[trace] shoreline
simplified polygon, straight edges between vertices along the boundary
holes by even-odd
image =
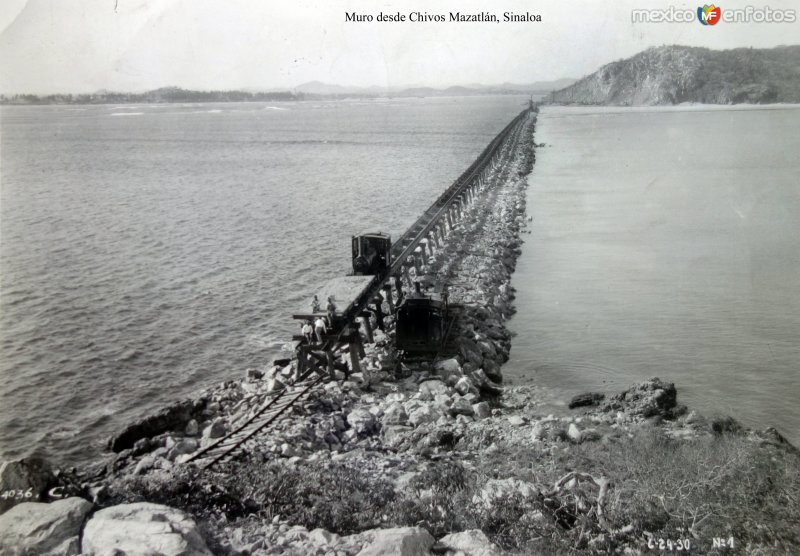
[[[376,333],[375,344],[366,346],[365,376],[330,383],[252,445],[245,456],[205,473],[182,463],[194,451],[228,431],[261,405],[292,371],[289,365],[274,365],[265,371],[249,370],[243,379],[226,381],[128,427],[109,442],[118,455],[88,470],[37,475],[52,499],[82,500],[76,525],[82,552],[99,551],[134,519],[154,528],[165,512],[175,534],[197,554],[371,554],[383,547],[406,545],[444,553],[481,548],[487,555],[507,551],[646,553],[651,537],[672,535],[669,541],[712,542],[701,528],[677,531],[675,515],[696,503],[688,498],[656,515],[666,523],[636,521],[654,511],[619,479],[627,473],[637,476],[641,489],[648,477],[628,471],[617,458],[678,452],[710,464],[721,454],[763,453],[797,471],[798,452],[773,429],[758,433],[741,428],[733,419],[710,422],[678,403],[675,386],[653,378],[614,396],[592,393],[574,398],[568,416],[542,415],[536,386],[500,387],[502,364],[508,360],[512,337],[504,322],[514,313],[512,275],[521,249],[528,177],[535,158],[533,129],[529,129],[522,149],[488,191],[481,196],[429,266],[452,277],[451,299],[466,306],[456,331],[459,355],[438,362],[407,365],[397,377],[390,371],[398,365],[391,343],[393,319],[387,316],[388,334]],[[767,539],[789,548],[798,539],[789,532],[777,532]],[[667,477],[667,487],[683,488],[679,479]],[[147,506],[143,502],[171,507],[177,514]],[[784,518],[788,520],[799,511],[796,501]],[[788,484],[793,489],[800,485],[796,471]],[[735,531],[734,543],[751,533]],[[770,545],[756,537],[753,548]],[[53,497],[52,481],[61,484]]]

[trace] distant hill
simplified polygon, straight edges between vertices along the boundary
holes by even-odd
[[[443,89],[429,87],[391,88],[373,86],[369,87],[358,87],[344,86],[314,81],[301,84],[291,90],[266,90],[252,89],[221,91],[203,91],[189,90],[177,87],[166,87],[144,92],[118,92],[102,90],[89,94],[59,94],[47,95],[19,94],[7,96],[0,95],[0,104],[55,104],[164,103],[227,102],[269,101],[329,100],[356,98],[415,97],[464,96],[499,94],[522,94],[540,96],[550,92],[554,87],[546,88],[555,83],[573,82],[573,79],[527,85],[518,85],[514,84],[454,86]]]
[[[561,104],[619,105],[664,105],[692,102],[714,104],[800,102],[800,45],[762,49],[743,48],[719,51],[696,47],[666,46],[648,49],[630,58],[605,65],[596,72],[548,96],[546,101]]]

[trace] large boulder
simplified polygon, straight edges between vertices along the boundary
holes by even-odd
[[[187,514],[179,510],[158,504],[142,502],[115,506],[98,511],[89,521],[84,530],[82,545],[83,552],[92,556],[115,556],[122,553],[128,556],[212,556],[199,532],[195,523]]]
[[[16,506],[0,516],[0,553],[4,556],[29,555],[52,556],[73,556],[81,553],[79,535],[86,516],[93,506],[91,503],[81,498],[73,497],[50,503],[25,502]]]
[[[435,541],[428,531],[419,527],[402,527],[399,528],[370,530],[363,535],[367,538],[371,538],[371,542],[362,548],[357,556],[419,556],[428,554]]]
[[[442,378],[446,382],[451,376],[456,378],[463,376],[462,369],[456,358],[450,358],[438,362],[435,366],[436,374]]]
[[[130,425],[119,434],[109,439],[109,447],[112,451],[117,452],[132,448],[137,441],[143,438],[149,438],[171,430],[181,430],[185,428],[190,420],[197,417],[202,409],[205,402],[201,400],[186,400],[176,403],[158,412]]]
[[[55,478],[48,464],[44,460],[36,458],[27,458],[19,460],[4,462],[0,466],[0,491],[7,496],[0,499],[0,515],[18,503],[42,501],[46,498],[48,488],[55,484]]]
[[[632,387],[618,395],[613,396],[602,408],[607,411],[623,411],[631,415],[649,418],[657,415],[668,418],[672,416],[671,410],[677,406],[677,392],[674,384],[662,381],[658,378],[654,378]]]
[[[573,409],[579,407],[598,405],[605,397],[605,395],[601,393],[590,392],[588,393],[578,394],[571,399],[568,405],[569,409]]]
[[[500,549],[490,541],[484,533],[478,529],[474,529],[461,532],[449,534],[438,541],[439,545],[448,549],[448,551],[460,552],[467,556],[500,556],[502,553]]]

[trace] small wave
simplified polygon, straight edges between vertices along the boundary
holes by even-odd
[[[124,352],[118,359],[118,361],[131,361],[139,357],[139,356],[143,354],[139,351],[134,349],[131,349]]]
[[[285,111],[289,110],[288,108],[272,106],[271,106],[264,107],[264,110],[272,110]]]
[[[114,112],[116,113],[111,113],[110,116],[139,116],[145,114],[142,112]]]

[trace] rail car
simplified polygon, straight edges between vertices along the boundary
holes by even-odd
[[[404,299],[397,310],[396,333],[396,348],[406,354],[415,355],[421,355],[435,353],[441,350],[445,341],[450,320],[448,297],[445,290],[423,293],[418,281],[415,285],[416,291]]]
[[[391,264],[391,238],[388,234],[380,233],[372,233],[352,237],[352,262],[354,275],[376,275],[384,273]]]

